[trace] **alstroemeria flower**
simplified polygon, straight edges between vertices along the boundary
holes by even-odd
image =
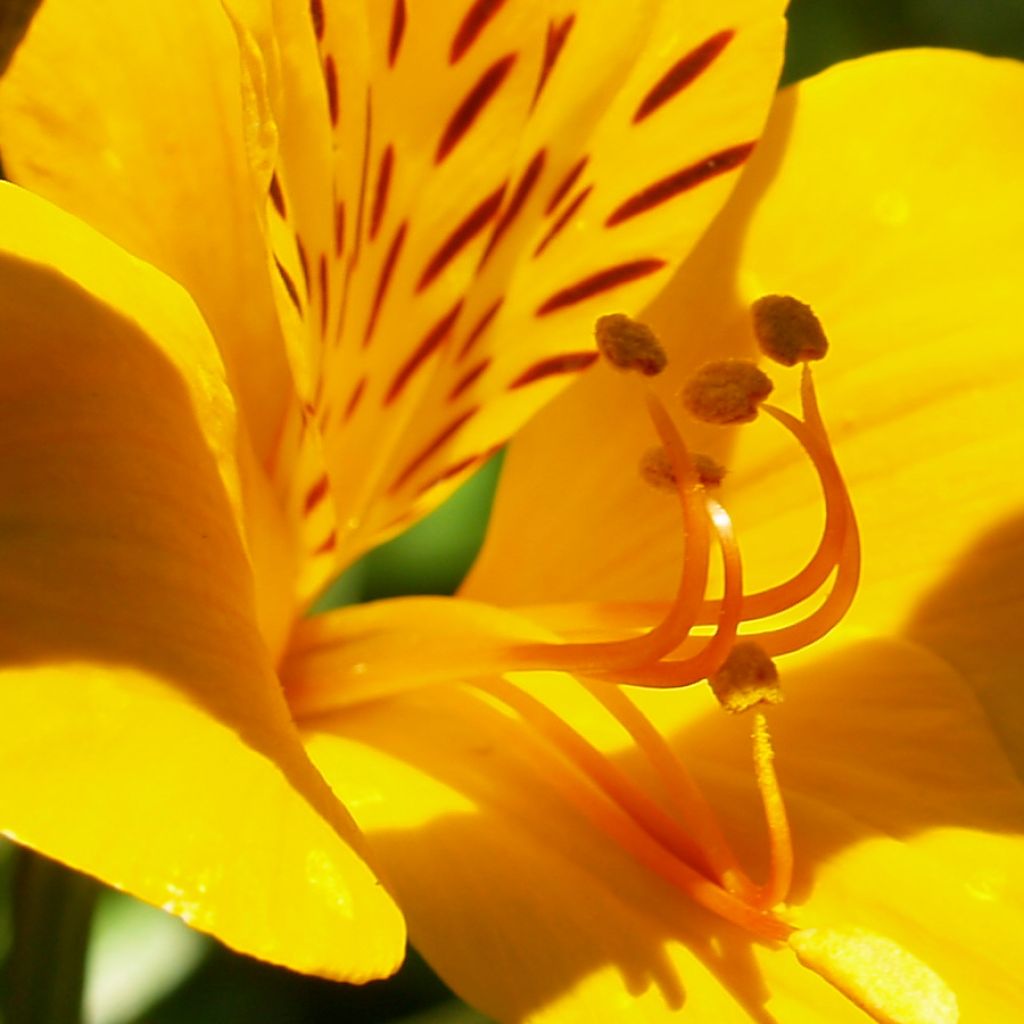
[[[591,1],[570,7],[518,2],[158,2],[92,5],[46,0],[0,87],[0,136],[9,183],[0,187],[0,566],[0,825],[8,835],[154,902],[249,953],[305,971],[358,980],[391,972],[404,952],[404,927],[373,852],[310,758],[280,669],[291,655],[291,635],[315,594],[342,566],[437,502],[561,386],[596,359],[588,330],[610,302],[634,312],[663,286],[731,191],[764,123],[781,59],[782,2],[739,0],[701,9],[677,0],[631,4]]]
[[[63,37],[70,63],[85,59],[71,14],[41,24],[13,75],[8,163],[15,174],[187,284],[225,353],[230,391],[202,322],[177,286],[35,198],[5,188],[10,218],[5,466],[5,579],[4,811],[18,837],[178,911],[241,948],[307,970],[358,977],[388,969],[402,935],[392,904],[356,855],[363,854],[395,894],[417,943],[457,991],[500,1019],[719,1019],[857,1021],[866,1005],[879,1021],[952,1021],[954,993],[966,1021],[1007,1020],[1020,999],[1008,953],[1019,931],[1022,791],[1013,771],[1012,616],[1020,601],[1014,534],[984,539],[1023,498],[1012,464],[1020,357],[1008,323],[1021,216],[1006,195],[1023,162],[1011,121],[1024,89],[1019,68],[957,55],[896,56],[848,65],[783,96],[733,198],[646,318],[662,335],[669,365],[650,390],[598,364],[514,442],[487,550],[460,599],[397,600],[300,620],[303,602],[338,565],[427,505],[515,426],[564,373],[596,361],[588,325],[600,314],[635,308],[677,248],[700,230],[750,147],[704,108],[645,147],[632,136],[698,93],[756,120],[747,65],[711,89],[741,39],[758,52],[778,27],[769,11],[747,30],[715,21],[682,46],[669,8],[578,37],[585,11],[552,14],[528,76],[507,35],[537,26],[514,6],[480,2],[414,32],[414,11],[399,1],[370,32],[347,7],[267,8],[234,4],[249,119],[220,141],[245,148],[252,174],[221,195],[223,167],[195,166],[196,200],[139,211],[140,167],[175,198],[184,183],[152,166],[179,151],[174,116],[152,93],[104,94],[109,121],[80,119],[81,83],[38,101]],[[779,422],[694,430],[674,397],[702,360],[751,351],[750,302],[771,293],[812,302],[834,346],[817,375],[826,428],[790,373],[774,371]],[[722,667],[738,621],[778,658],[787,702],[756,717],[753,765],[746,721],[725,717],[698,679]],[[245,215],[212,243],[184,229],[246,204],[265,187],[271,258]],[[641,482],[636,466],[661,434],[682,506]],[[729,468],[709,516],[682,438]],[[600,205],[599,152],[633,185]],[[865,546],[861,590],[841,627],[858,569],[856,521],[830,445],[847,477]],[[588,133],[588,162],[578,148],[543,192],[557,143]],[[123,146],[152,110],[165,145]],[[657,55],[662,63],[641,81],[614,65]],[[706,577],[716,543],[724,554],[724,597]],[[970,687],[1000,713],[1001,744]],[[712,639],[685,636],[694,617],[718,627]],[[570,62],[574,37],[605,48]],[[286,389],[278,322],[299,398]],[[232,398],[242,411],[242,448],[232,429]],[[798,965],[794,949],[834,985]]]
[[[715,455],[729,472],[716,496],[732,517],[749,595],[778,586],[801,571],[828,532],[820,479],[798,442],[768,416],[734,428],[694,426],[675,395],[703,360],[754,352],[750,305],[765,294],[793,295],[814,305],[832,345],[815,372],[823,417],[856,511],[863,551],[860,587],[843,623],[813,647],[777,658],[786,701],[767,712],[791,835],[793,879],[777,919],[788,925],[878,935],[938,973],[942,986],[917,990],[917,967],[893,960],[906,1003],[877,1020],[951,1021],[955,996],[964,1023],[1015,1020],[1024,997],[1017,955],[1024,908],[1024,814],[1020,616],[1024,598],[1021,530],[1024,357],[1016,315],[1024,214],[1014,192],[1024,170],[1024,142],[1014,123],[1024,97],[1024,68],[970,55],[919,51],[845,64],[780,95],[765,135],[727,207],[666,292],[644,314],[668,349],[668,368],[652,385],[694,449]],[[665,824],[642,798],[669,814],[690,811],[705,859],[722,854],[678,767],[697,781],[741,868],[774,886],[788,870],[770,786],[771,832],[765,828],[747,723],[724,715],[706,689],[628,691],[679,761],[667,762],[656,737],[642,747],[590,695],[623,692],[520,672],[515,686],[558,711],[561,730],[522,697],[518,719],[456,687],[434,687],[348,707],[346,689],[409,685],[408,662],[423,673],[457,657],[458,626],[431,647],[430,637],[457,619],[458,603],[408,599],[309,621],[308,695],[325,709],[309,726],[309,749],[388,866],[415,942],[463,995],[501,1019],[850,1022],[867,1019],[778,944],[755,937],[761,921],[731,922],[695,906],[693,880],[638,838],[637,820],[649,837]],[[463,592],[481,603],[463,613],[463,635],[546,628],[577,641],[633,636],[657,623],[669,607],[685,557],[678,504],[642,481],[636,467],[656,439],[638,381],[600,365],[541,413],[510,445],[486,548]],[[635,788],[601,804],[575,786],[581,755],[566,726],[602,756],[586,755],[595,791],[621,769]],[[774,619],[744,623],[744,634],[792,628],[828,602],[828,585]],[[887,967],[852,953],[843,982],[866,1005]],[[775,405],[799,411],[800,372],[772,367]],[[660,846],[680,850],[676,867],[696,860],[673,833]],[[409,647],[390,660],[404,614]],[[761,642],[786,647],[802,628]],[[477,640],[481,663],[499,648]]]

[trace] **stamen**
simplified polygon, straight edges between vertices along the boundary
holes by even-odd
[[[694,842],[684,833],[667,831],[676,826],[599,752],[538,701],[504,680],[490,679],[472,684],[515,710],[532,727],[553,742],[561,754],[573,762],[582,773],[583,779],[566,772],[546,772],[546,780],[637,862],[647,867],[701,906],[761,939],[784,942],[793,932],[791,926],[719,885],[689,858],[695,855],[701,865],[704,852],[696,848],[684,856],[680,853]],[[587,780],[605,793],[603,799]],[[641,802],[632,802],[637,794]],[[680,835],[686,842],[679,844]]]
[[[663,447],[658,446],[649,449],[642,455],[639,467],[641,477],[650,485],[656,489],[672,493],[676,493],[678,485],[669,456]]]
[[[737,714],[761,704],[776,704],[782,701],[782,693],[778,681],[778,672],[774,663],[757,642],[742,641],[735,644],[721,665],[709,677],[711,688],[722,707],[731,714]]]
[[[754,332],[762,352],[768,357],[785,366],[793,366],[800,362],[823,359],[828,349],[828,341],[820,322],[809,306],[790,296],[778,295],[768,295],[757,300],[751,307]]]
[[[728,472],[726,468],[708,455],[701,453],[694,453],[692,457],[694,469],[702,485],[706,488],[720,486]]]
[[[580,677],[579,682],[623,727],[657,773],[664,784],[666,792],[686,826],[694,836],[719,881],[731,892],[750,902],[760,897],[757,889],[743,871],[727,841],[715,814],[682,761],[675,753],[662,735],[639,710],[622,689]]]
[[[770,873],[768,881],[759,895],[759,905],[768,910],[785,901],[788,896],[792,881],[794,856],[788,818],[774,766],[774,754],[765,714],[757,712],[754,719],[753,744],[755,775],[763,806],[768,830],[770,851]]]
[[[825,525],[818,547],[805,566],[786,582],[745,596],[743,618],[748,621],[770,616],[791,607],[814,594],[825,582],[841,559],[848,522],[853,516],[844,483],[828,444],[827,435],[817,410],[809,367],[805,367],[803,393],[804,422],[770,405],[762,406],[764,412],[776,419],[799,443],[814,465],[825,500]],[[712,620],[717,611],[717,602],[707,602],[698,621],[704,623]]]
[[[880,1024],[955,1024],[959,1019],[959,1009],[956,997],[941,977],[919,959],[892,940],[860,930],[806,929],[790,935],[789,944],[800,963],[823,978]]]
[[[646,451],[641,458],[639,469],[642,478],[655,489],[676,493],[678,484],[670,459],[664,447],[656,446]],[[724,467],[709,456],[699,453],[693,453],[691,457],[692,466],[701,485],[706,488],[719,486],[727,473]]]
[[[742,565],[730,518],[724,508],[710,497],[706,501],[709,516],[717,533],[723,556],[724,593],[719,606],[716,630],[699,653],[688,658],[672,661],[655,661],[645,664],[629,665],[625,671],[593,671],[591,675],[614,682],[653,688],[679,688],[699,682],[715,672],[727,657],[734,644],[742,613]]]
[[[667,355],[654,333],[648,326],[623,314],[611,314],[600,317],[595,324],[595,338],[599,351],[615,367],[624,371],[637,371],[646,376],[653,376],[661,373],[667,365]]]
[[[751,635],[751,639],[756,639],[770,655],[776,655],[802,649],[828,633],[844,616],[856,594],[860,572],[860,543],[856,520],[817,406],[809,367],[805,366],[802,384],[802,394],[806,424],[802,424],[783,410],[766,407],[766,411],[789,428],[801,442],[819,470],[829,489],[840,495],[845,508],[842,544],[836,563],[837,573],[831,589],[822,606],[799,622],[781,629]]]
[[[599,675],[635,665],[653,664],[680,646],[693,628],[703,600],[710,550],[709,519],[688,451],[671,418],[654,394],[647,394],[647,408],[671,464],[683,515],[684,549],[683,564],[676,595],[663,620],[646,634],[628,639],[594,643],[536,644],[518,646],[508,652],[509,664],[523,668],[551,668]]]
[[[596,785],[640,826],[675,856],[703,875],[711,877],[713,872],[700,845],[595,747],[556,714],[527,692],[498,676],[470,681],[469,685],[495,698],[516,712]]]
[[[753,363],[745,360],[731,359],[704,364],[686,383],[681,393],[682,405],[693,417],[703,422],[720,425],[729,425],[749,422],[756,418],[759,405],[774,389],[769,377]]]

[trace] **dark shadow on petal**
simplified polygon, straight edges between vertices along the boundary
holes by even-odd
[[[906,623],[905,634],[935,651],[962,674],[976,692],[1019,775],[1024,778],[1024,513],[986,533],[960,558],[945,581],[919,602]]]

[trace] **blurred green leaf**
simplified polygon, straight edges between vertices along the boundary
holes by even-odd
[[[179,919],[120,893],[106,891],[102,896],[95,915],[86,969],[84,1018],[87,1024],[128,1024],[177,987],[195,970],[210,948],[210,940],[188,927]]]
[[[13,854],[14,868],[12,876],[12,936],[4,973],[3,1007],[5,1024],[79,1024],[82,1018],[82,997],[86,954],[93,910],[100,887],[94,880],[25,848],[17,848]]]
[[[397,1024],[492,1024],[491,1019],[458,1001],[452,1000],[419,1014],[401,1019]]]

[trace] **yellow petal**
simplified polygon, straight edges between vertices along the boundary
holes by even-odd
[[[70,0],[53,0],[42,7],[0,87],[0,126],[6,175],[76,215],[183,284],[194,298],[220,345],[261,461],[272,446],[288,393],[286,365],[274,315],[266,246],[259,223],[243,122],[239,59],[234,35],[219,3],[207,0],[184,4],[163,0],[147,4],[144,18],[135,3],[113,0],[97,11]]]
[[[990,722],[963,679],[929,652],[905,642],[847,638],[824,651],[801,656],[783,678],[788,700],[770,716],[780,780],[789,806],[797,855],[794,924],[865,930],[892,941],[933,970],[957,998],[963,1022],[1012,1019],[1024,993],[1013,958],[1024,913],[1024,890],[1016,867],[1024,851],[1024,791],[996,739]],[[779,1020],[784,1020],[788,981],[779,978]]]
[[[565,800],[557,781],[564,766],[521,720],[479,700],[472,689],[439,685],[304,720],[308,751],[355,816],[392,879],[416,944],[459,994],[500,1021],[676,1020],[682,1008],[693,1021],[742,1020],[858,1024],[862,1013],[795,960],[785,947],[767,947],[706,913],[641,867]],[[847,638],[824,657],[804,657],[786,677],[788,701],[771,714],[778,769],[793,823],[797,863],[792,915],[800,927],[857,927],[887,937],[934,970],[955,992],[967,1020],[1010,1020],[1022,994],[1011,954],[1024,916],[1024,894],[1015,870],[1024,842],[1024,796],[969,689],[945,665],[910,645]],[[762,875],[766,859],[746,721],[721,714],[707,690],[644,694],[641,702],[706,788],[752,873]],[[433,634],[460,623],[466,644],[479,632],[538,635],[536,628],[506,613],[454,602],[409,600],[363,607],[347,640],[359,642],[364,676],[387,651],[387,635]],[[542,672],[514,680],[550,705],[644,786],[650,771],[624,735],[568,677]],[[325,623],[306,683],[331,690],[336,678],[357,681],[345,642],[332,647]]]
[[[350,819],[304,754],[256,622],[252,574],[241,536],[235,444],[235,412],[218,352],[194,305],[175,283],[49,204],[9,184],[0,185],[0,560],[0,831],[167,909],[241,950],[302,970],[358,979],[390,972],[402,952],[402,927],[394,906],[362,859],[362,843]]]
[[[295,359],[324,442],[340,528],[334,551],[348,559],[436,501],[594,356],[587,325],[605,301],[634,311],[659,287],[720,206],[761,127],[781,56],[781,4],[774,0],[734,0],[711,7],[654,0],[636,5],[442,2],[424,8],[402,1],[373,8],[308,3],[232,4],[254,56],[253,81],[265,81],[280,130],[280,155],[269,213],[277,258],[287,279],[279,293],[284,309],[305,322],[307,347]],[[333,175],[323,173],[333,149],[337,163]],[[644,190],[668,180],[655,196]]]
[[[1019,407],[1023,362],[1014,311],[1021,273],[1022,211],[1013,191],[1024,170],[1024,145],[1010,113],[1021,105],[1024,77],[1020,65],[952,52],[885,54],[841,66],[781,94],[764,138],[726,211],[646,318],[659,329],[673,361],[663,392],[667,399],[699,360],[754,350],[746,305],[762,293],[787,292],[811,304],[825,323],[833,348],[816,370],[822,403],[864,532],[865,582],[853,616],[882,631],[896,625],[982,534],[1002,521],[1024,499],[1024,481],[1010,453],[1021,448]],[[511,447],[489,539],[467,593],[511,603],[589,598],[616,600],[662,596],[675,585],[680,537],[675,505],[640,482],[634,467],[654,438],[633,380],[596,372],[538,417]],[[813,475],[790,441],[769,421],[740,429],[737,454],[723,456],[729,471],[722,497],[736,518],[750,588],[778,581],[807,558],[820,528],[821,508]],[[687,429],[695,448],[729,450],[732,432]],[[773,370],[780,405],[794,400],[796,373]],[[1014,554],[1004,535],[990,549]]]

